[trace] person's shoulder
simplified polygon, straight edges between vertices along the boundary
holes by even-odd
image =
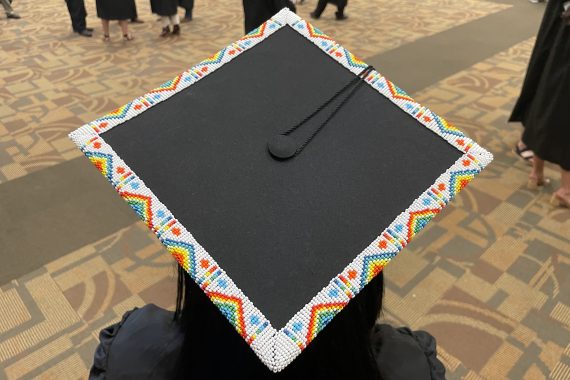
[[[410,379],[445,380],[445,368],[437,357],[436,341],[435,338],[425,331],[413,331],[407,327],[395,328],[386,324],[378,324],[374,327],[373,334],[373,348],[382,378],[389,380]]]
[[[136,308],[124,314],[120,322],[111,325],[101,330],[99,337],[100,343],[95,352],[93,367],[90,372],[90,380],[132,379],[155,378],[163,378],[174,370],[175,362],[183,342],[183,334],[178,323],[174,319],[174,313],[152,304],[140,308]]]

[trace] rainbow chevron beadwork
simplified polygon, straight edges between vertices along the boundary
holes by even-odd
[[[274,328],[271,323],[255,306],[211,256],[169,210],[103,139],[101,134],[143,112],[195,83],[262,41],[281,28],[290,27],[355,75],[368,65],[320,31],[285,8],[254,31],[159,87],[102,117],[75,130],[69,136],[95,166],[154,233],[180,265],[202,289],[267,367],[275,372],[281,371],[299,355],[343,308],[458,194],[480,171],[492,161],[492,155],[439,116],[416,102],[402,90],[374,70],[364,79],[367,84],[464,154],[427,189],[361,252],[355,252],[355,258],[317,294],[280,329]]]

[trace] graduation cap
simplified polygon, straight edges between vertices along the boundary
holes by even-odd
[[[316,28],[285,8],[254,31],[168,82],[107,115],[74,131],[69,136],[109,181],[216,306],[269,369],[275,372],[282,370],[310,344],[320,332],[448,202],[492,160],[492,155],[436,114],[413,100],[409,95]]]

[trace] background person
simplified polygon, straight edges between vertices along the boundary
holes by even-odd
[[[68,10],[72,23],[72,28],[74,32],[82,36],[87,37],[91,37],[92,35],[93,29],[86,26],[86,21],[87,13],[85,7],[84,0],[66,0]]]
[[[136,23],[141,24],[145,22],[139,18],[136,6],[136,2],[135,1],[134,14],[134,15],[130,20],[131,23]]]
[[[245,34],[257,28],[275,14],[285,7],[289,8],[291,11],[296,12],[296,6],[289,0],[243,0],[245,30]]]
[[[124,41],[131,41],[134,37],[128,32],[128,20],[136,16],[136,10],[134,0],[96,0],[97,16],[101,19],[103,31],[103,41],[107,42],[110,41],[110,33],[109,28],[110,20],[118,20],[123,36]]]
[[[162,31],[160,35],[162,37],[166,37],[170,35],[180,35],[180,22],[179,17],[177,13],[177,8],[180,0],[151,0],[151,12],[161,16],[160,20],[162,24]]]
[[[344,13],[344,9],[345,9],[349,0],[319,0],[316,9],[310,13],[310,16],[315,19],[319,19],[321,15],[325,9],[328,3],[336,4],[337,8],[337,12],[335,13],[336,19],[340,21],[348,18]]]
[[[11,0],[0,0],[0,2],[1,2],[6,14],[6,17],[9,19],[20,19],[20,16],[14,12],[14,11],[11,6]]]
[[[194,0],[179,0],[179,6],[185,9],[185,15],[181,22],[183,23],[191,21],[193,17],[193,14]]]
[[[521,93],[509,120],[521,122],[524,128],[521,142],[534,152],[533,168],[529,176],[528,185],[531,189],[547,185],[548,181],[544,176],[544,160],[560,165],[561,169],[561,187],[552,195],[552,204],[570,207],[570,115],[567,110],[570,97],[570,1],[550,0],[547,5],[531,57]]]

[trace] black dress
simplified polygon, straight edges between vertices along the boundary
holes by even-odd
[[[278,12],[285,7],[289,8],[291,11],[296,12],[296,8],[290,0],[243,0],[244,16],[245,20],[245,32],[248,33],[258,27]]]
[[[567,0],[550,0],[547,5],[527,71],[521,94],[510,117],[510,121],[519,121],[524,125],[523,141],[538,157],[561,166],[565,170],[570,170],[570,29],[560,17],[563,11],[563,3]]]
[[[172,16],[177,14],[177,8],[179,3],[178,0],[151,0],[151,12],[161,16]]]
[[[102,19],[107,20],[126,20],[131,19],[136,17],[136,8],[134,0],[96,0],[97,16]]]
[[[184,335],[179,324],[173,321],[173,313],[151,304],[126,313],[120,322],[101,330],[100,343],[96,350],[93,363],[88,380],[114,380],[145,379],[164,380],[174,378],[175,370],[183,343]],[[376,357],[382,380],[445,380],[445,367],[437,358],[435,338],[423,331],[412,331],[407,328],[395,328],[384,324],[375,326],[372,332],[372,347]],[[223,352],[223,345],[219,348]]]

